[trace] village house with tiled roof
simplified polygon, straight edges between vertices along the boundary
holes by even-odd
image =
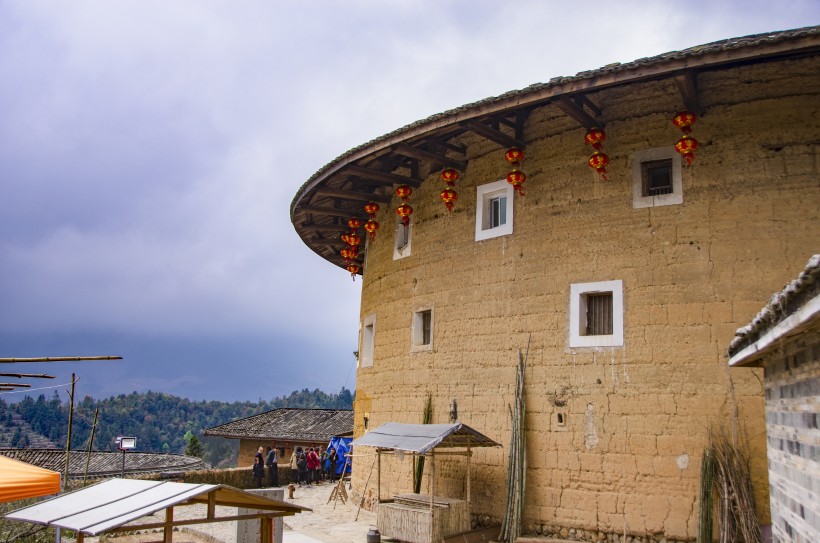
[[[189,456],[163,453],[135,452],[122,453],[117,451],[92,451],[89,458],[88,452],[79,450],[70,452],[68,472],[69,479],[82,479],[86,476],[91,479],[118,477],[124,472],[126,476],[168,474],[208,469],[212,467],[199,458]],[[65,468],[65,449],[19,449],[1,448],[0,455],[19,460],[43,468],[58,472],[62,474]]]
[[[735,332],[785,283],[795,277],[820,246],[820,26],[734,38],[550,80],[428,117],[355,147],[323,166],[297,190],[290,208],[292,224],[305,245],[326,261],[361,280],[360,330],[355,401],[355,436],[386,422],[421,423],[428,394],[432,397],[434,424],[456,419],[506,445],[512,433],[508,406],[513,403],[518,352],[526,353],[526,495],[522,515],[526,531],[539,535],[568,534],[585,541],[631,537],[637,540],[693,541],[699,526],[700,463],[711,422],[735,416],[748,430],[753,454],[751,468],[758,522],[770,523],[762,370],[728,371],[724,354]],[[508,479],[506,448],[473,451],[471,487],[474,522],[501,522]],[[464,496],[464,472],[455,461],[436,470],[434,486],[427,471],[421,487],[455,497]],[[412,471],[397,461],[381,467],[396,474],[382,483],[385,497],[412,487]],[[356,450],[351,494],[366,493],[368,459]]]
[[[326,447],[332,437],[353,435],[353,410],[327,409],[279,408],[204,430],[204,435],[232,439],[239,439],[240,446],[237,461],[238,468],[253,465],[254,455],[260,445],[266,449],[274,443],[279,451],[279,467],[289,460],[291,454],[296,447]]]

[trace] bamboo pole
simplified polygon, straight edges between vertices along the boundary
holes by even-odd
[[[381,451],[377,449],[377,504],[381,504]]]
[[[67,490],[69,471],[70,452],[72,432],[73,416],[73,401],[75,390],[76,378],[74,373],[72,373],[71,389],[69,395],[69,414],[67,438],[66,444],[65,463],[64,471],[63,490]]]
[[[44,362],[84,361],[115,360],[120,360],[124,358],[120,356],[92,356],[88,357],[45,357],[23,358],[0,358],[0,363],[21,363]]]
[[[95,411],[95,416],[91,431],[88,448],[86,464],[84,473],[83,484],[85,486],[87,478],[89,467],[91,454],[93,447],[93,442],[95,434],[97,423],[99,410],[98,406]]]
[[[0,377],[6,377],[29,378],[43,378],[54,379],[55,376],[44,374],[36,374],[14,373],[0,373]]]

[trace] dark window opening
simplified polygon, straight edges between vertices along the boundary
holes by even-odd
[[[585,335],[589,336],[606,335],[613,335],[613,297],[611,292],[605,293],[589,293],[584,296],[586,304],[586,322]]]
[[[421,323],[421,328],[422,332],[421,343],[423,345],[430,345],[431,341],[431,334],[432,312],[431,310],[420,311]]]
[[[642,191],[642,196],[655,196],[673,193],[672,166],[672,159],[666,159],[664,160],[649,161],[641,163]]]

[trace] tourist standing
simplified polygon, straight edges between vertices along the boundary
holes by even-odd
[[[297,451],[295,448],[292,452],[290,459],[291,479],[291,483],[298,483],[299,479],[298,478]]]
[[[330,447],[328,455],[329,469],[329,473],[331,482],[335,482],[337,466],[338,455],[334,447]]]
[[[261,459],[261,455],[254,456],[254,462],[252,474],[255,487],[260,488],[262,487],[262,482],[264,475],[264,465]]]
[[[279,487],[278,474],[278,456],[275,444],[273,446],[269,447],[266,458],[266,463],[268,470],[268,474],[269,486],[274,487]]]

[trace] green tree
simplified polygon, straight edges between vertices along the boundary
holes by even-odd
[[[196,435],[189,430],[185,433],[184,438],[187,443],[185,450],[185,455],[190,456],[201,458],[204,453],[202,445]]]

